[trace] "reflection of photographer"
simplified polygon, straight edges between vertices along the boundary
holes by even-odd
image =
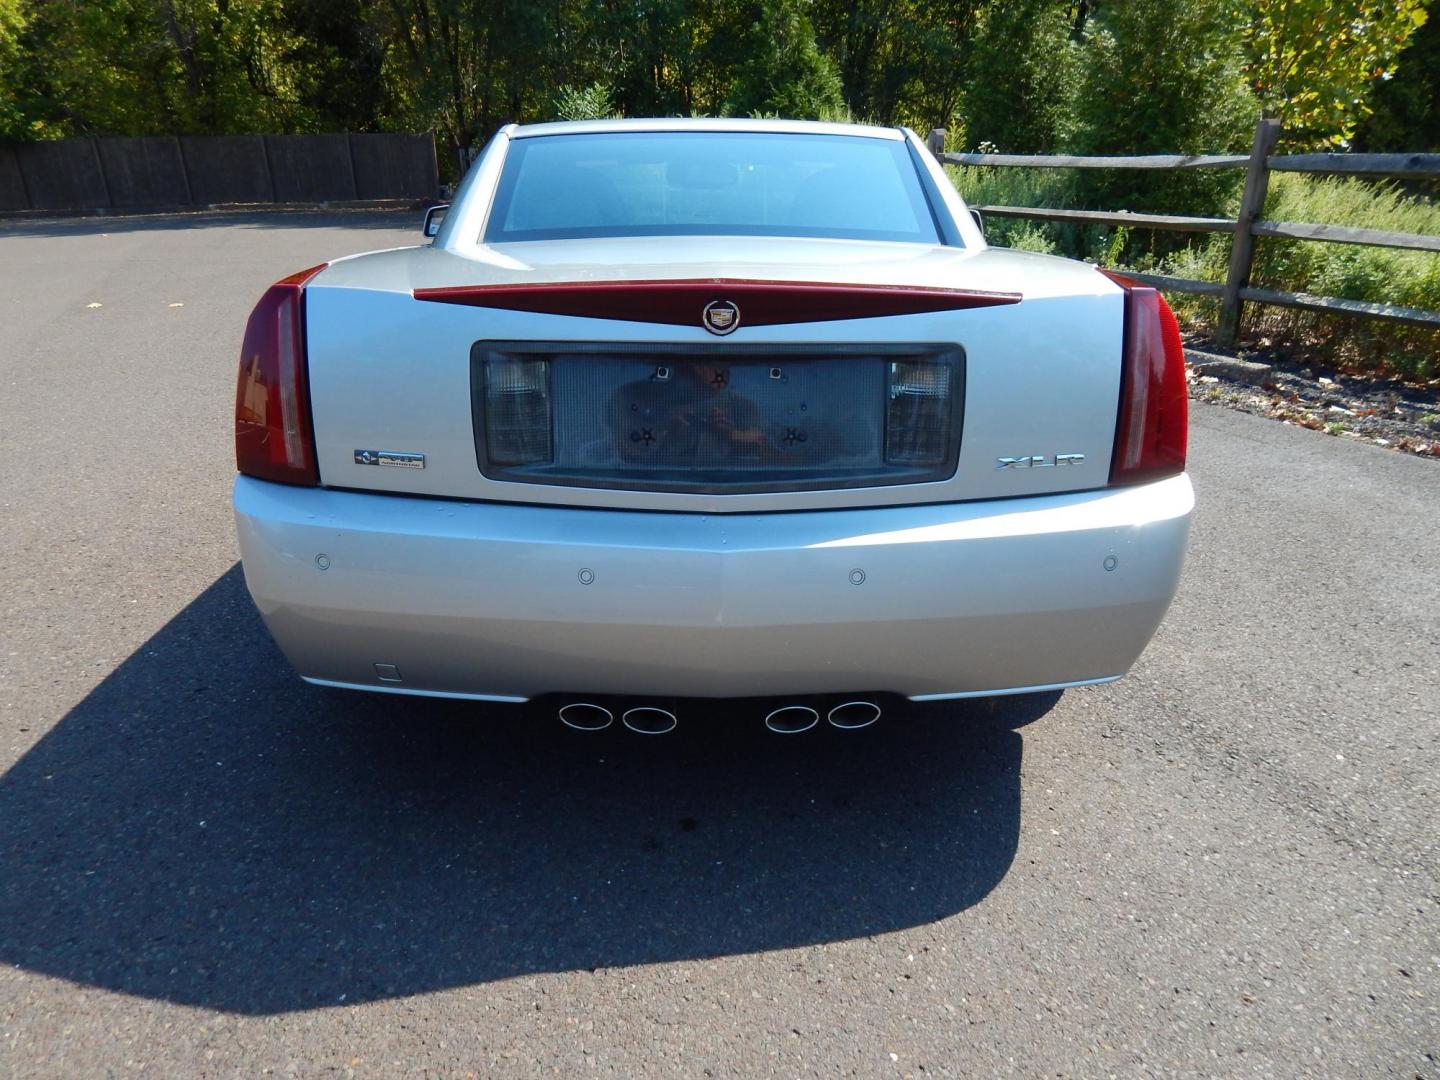
[[[750,462],[759,461],[769,445],[762,426],[762,412],[750,399],[730,389],[730,370],[727,366],[683,362],[673,367],[659,366],[650,378],[623,384],[612,393],[607,411],[607,421],[617,455],[627,462],[653,461],[668,464]]]

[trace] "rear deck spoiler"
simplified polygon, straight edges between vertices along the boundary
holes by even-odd
[[[915,314],[1016,304],[1023,299],[1019,293],[912,286],[721,279],[579,282],[414,289],[415,300],[561,315],[678,325],[702,325],[716,333],[727,334],[740,325],[764,326]]]

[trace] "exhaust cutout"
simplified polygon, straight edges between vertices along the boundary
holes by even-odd
[[[622,724],[631,731],[643,735],[659,735],[666,734],[674,730],[678,722],[674,713],[661,708],[650,706],[630,708],[622,716]]]
[[[793,705],[779,708],[768,714],[763,722],[770,731],[781,734],[795,734],[805,732],[816,726],[820,719],[817,711],[807,706]]]
[[[585,702],[574,702],[564,706],[558,711],[558,716],[562,723],[574,730],[592,732],[604,730],[612,724],[614,717],[609,709],[597,704]]]
[[[828,712],[829,723],[836,728],[847,730],[853,730],[866,727],[876,722],[882,714],[882,710],[877,704],[867,701],[852,701],[837,705]]]

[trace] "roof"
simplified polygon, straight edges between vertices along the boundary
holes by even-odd
[[[623,132],[741,132],[856,136],[898,141],[904,138],[903,129],[855,124],[789,120],[745,118],[627,118],[617,119],[551,122],[520,126],[509,130],[508,135],[514,139],[553,135],[592,134]]]

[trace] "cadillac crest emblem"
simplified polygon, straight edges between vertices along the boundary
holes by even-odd
[[[740,326],[740,312],[738,306],[731,300],[714,300],[705,305],[702,314],[702,325],[710,332],[717,335],[728,335]]]

